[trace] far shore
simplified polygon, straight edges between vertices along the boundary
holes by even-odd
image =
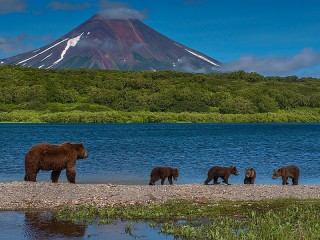
[[[31,182],[17,181],[8,183],[0,183],[0,193],[1,197],[0,206],[0,211],[13,210],[51,210],[58,209],[65,206],[74,207],[81,205],[93,205],[99,208],[110,206],[116,206],[143,205],[157,203],[163,203],[172,200],[188,200],[197,203],[203,203],[227,200],[236,201],[258,201],[266,199],[293,198],[298,199],[320,199],[320,185],[303,185],[295,186],[289,185],[285,186],[279,185],[268,185],[264,184],[248,185],[241,184],[227,185],[222,184],[216,185],[190,184],[156,186],[142,185],[124,185],[102,184],[79,184],[59,183],[55,184],[46,182]]]

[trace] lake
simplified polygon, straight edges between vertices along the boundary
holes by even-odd
[[[24,157],[30,147],[38,143],[45,142],[58,144],[65,142],[83,142],[89,154],[87,159],[78,161],[76,165],[77,176],[76,183],[146,184],[148,185],[151,169],[156,166],[167,166],[178,167],[180,171],[180,176],[176,184],[195,183],[203,183],[207,176],[208,169],[214,165],[227,166],[237,166],[240,175],[229,177],[229,183],[239,184],[243,183],[245,167],[254,167],[257,172],[256,184],[281,184],[281,180],[271,180],[273,169],[278,168],[284,165],[295,164],[301,169],[299,184],[319,184],[320,180],[319,168],[320,158],[320,124],[0,124],[1,155],[0,160],[0,182],[22,181],[24,177]],[[39,172],[37,180],[50,182],[50,172]],[[59,182],[67,182],[64,170],[60,177]]]

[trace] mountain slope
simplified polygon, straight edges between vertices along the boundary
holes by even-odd
[[[205,55],[172,40],[152,29],[137,19],[106,19],[98,15],[96,15],[91,18],[76,28],[52,43],[39,49],[8,58],[0,60],[0,65],[11,64],[39,68],[92,68],[122,70],[169,70],[199,72],[213,72],[218,71],[221,63]]]

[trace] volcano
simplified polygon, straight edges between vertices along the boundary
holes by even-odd
[[[51,69],[76,68],[106,69],[119,70],[168,70],[192,72],[214,72],[219,71],[220,63],[216,60],[171,39],[159,33],[146,25],[137,19],[111,19],[105,18],[97,14],[62,37],[50,44],[35,50],[4,59],[0,60],[0,65],[4,65],[9,64],[36,68]]]

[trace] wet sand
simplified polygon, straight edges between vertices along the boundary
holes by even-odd
[[[40,182],[21,182],[0,183],[0,194],[1,198],[0,205],[0,210],[19,210],[34,209],[43,210],[56,209],[65,206],[75,206],[83,204],[87,204],[94,205],[98,207],[113,206],[124,206],[140,204],[162,203],[171,200],[189,200],[195,202],[202,202],[226,200],[255,200],[285,198],[310,199],[320,198],[320,185],[302,185],[298,186],[266,185],[261,184],[255,185],[242,185],[244,184],[226,185],[222,184],[216,185],[184,184],[171,186],[167,185],[162,186],[158,185],[154,186],[144,185],[123,185],[101,184],[80,184],[58,183],[57,184]]]

